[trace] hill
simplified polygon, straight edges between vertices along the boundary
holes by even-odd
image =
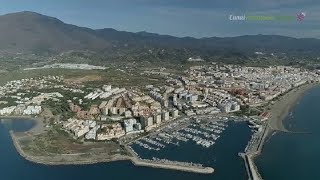
[[[20,12],[0,16],[0,51],[17,52],[49,53],[63,52],[61,51],[71,50],[102,49],[111,45],[99,37],[95,36],[95,31],[88,28],[79,27],[72,25],[63,23],[63,22],[55,18],[46,16],[32,12]]]
[[[56,56],[61,57],[70,56],[79,57],[101,63],[106,61],[123,62],[142,61],[167,62],[171,63],[176,62],[184,62],[190,57],[200,57],[208,61],[220,61],[242,63],[254,61],[260,56],[254,52],[262,52],[265,54],[275,56],[280,59],[285,56],[287,61],[291,57],[300,58],[315,58],[320,56],[320,39],[303,39],[273,35],[251,35],[235,37],[211,37],[207,38],[177,37],[145,32],[131,33],[133,32],[118,31],[112,28],[98,29],[97,30],[64,23],[58,19],[32,12],[24,12],[13,13],[0,16],[0,52],[3,58],[3,54],[33,54],[41,56],[54,57]]]

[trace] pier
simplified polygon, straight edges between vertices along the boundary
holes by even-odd
[[[248,178],[249,180],[253,180],[253,177],[251,169],[249,166],[248,159],[247,155],[243,153],[239,153],[239,157],[240,156],[244,159],[246,171],[247,171]]]
[[[262,178],[260,174],[258,173],[257,168],[254,163],[253,161],[253,157],[250,155],[248,155],[244,153],[239,153],[240,156],[244,159],[245,163],[246,170],[248,175],[248,180],[262,180]]]
[[[262,148],[265,140],[270,131],[268,124],[265,124],[263,128],[263,131],[261,132],[258,131],[253,134],[252,137],[247,146],[244,153],[239,153],[239,157],[240,156],[244,159],[245,165],[249,180],[262,180],[262,178],[258,171],[258,170],[254,162],[254,158],[261,153]]]

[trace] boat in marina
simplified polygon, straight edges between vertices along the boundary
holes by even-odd
[[[210,121],[210,117],[204,121],[197,121],[195,119],[186,124],[187,120],[179,120],[182,122],[177,123],[173,123],[167,126],[162,128],[161,131],[157,132],[151,136],[148,136],[136,141],[135,143],[147,150],[153,150],[158,151],[165,148],[169,145],[180,146],[179,142],[185,143],[190,141],[205,148],[208,148],[214,145],[219,138],[221,133],[226,129],[228,125],[225,118],[220,118],[220,121]]]

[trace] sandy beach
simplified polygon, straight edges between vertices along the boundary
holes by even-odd
[[[268,120],[268,125],[271,131],[272,130],[285,132],[289,132],[289,130],[284,126],[284,122],[283,122],[290,111],[298,102],[302,96],[303,96],[306,91],[315,86],[319,84],[315,83],[309,83],[311,84],[306,84],[292,90],[288,92],[282,96],[276,101],[275,101],[273,105],[271,105],[270,113],[270,117]]]
[[[284,126],[284,121],[286,117],[291,110],[298,102],[303,96],[305,92],[315,86],[320,85],[317,83],[309,83],[311,84],[306,84],[299,87],[293,89],[283,95],[271,105],[266,106],[270,108],[269,113],[270,111],[270,116],[266,125],[264,125],[264,129],[261,135],[260,136],[259,134],[260,138],[256,151],[251,153],[247,154],[248,160],[249,161],[245,163],[250,163],[246,166],[252,173],[253,171],[253,179],[260,180],[262,179],[255,165],[254,160],[261,152],[263,148],[266,138],[270,136],[272,132],[276,131],[287,132],[291,132]]]

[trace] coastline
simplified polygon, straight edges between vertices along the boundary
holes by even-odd
[[[270,111],[270,118],[266,121],[268,121],[264,128],[263,127],[263,132],[257,148],[257,151],[253,158],[254,158],[260,154],[263,148],[263,146],[267,137],[268,137],[274,132],[278,131],[283,132],[290,133],[290,131],[285,127],[284,122],[284,121],[289,113],[292,109],[304,95],[306,91],[314,87],[320,85],[317,83],[308,83],[310,84],[305,84],[296,88],[291,90],[282,96],[275,102],[273,103],[271,108]]]
[[[286,93],[277,100],[272,106],[270,110],[270,118],[266,121],[268,121],[268,125],[271,130],[287,132],[289,132],[289,131],[285,126],[283,122],[289,113],[292,109],[298,102],[303,96],[306,91],[320,84],[316,83],[308,83],[310,84],[305,84],[296,88],[293,89]]]
[[[0,119],[7,120],[15,119],[16,120],[30,120],[34,122],[35,124],[32,128],[27,131],[26,132],[26,133],[30,133],[34,135],[40,134],[46,131],[48,129],[45,126],[44,122],[44,118],[40,116],[39,117],[25,116],[0,116]]]
[[[267,138],[274,132],[278,131],[282,132],[291,133],[284,125],[284,121],[289,113],[292,109],[298,102],[302,98],[306,91],[320,84],[316,83],[309,83],[300,86],[291,90],[283,95],[271,105],[269,112],[270,112],[270,118],[266,121],[269,121],[264,125],[262,133],[257,133],[253,134],[252,138],[249,142],[253,139],[258,137],[259,141],[258,141],[254,150],[252,151],[247,151],[241,155],[245,160],[246,168],[248,172],[249,179],[252,178],[252,180],[259,180],[263,179],[259,173],[258,169],[255,164],[255,158],[259,156],[263,149],[264,144]]]
[[[87,154],[82,153],[76,154],[64,154],[49,156],[35,156],[29,155],[23,151],[22,146],[21,148],[19,137],[17,137],[11,129],[10,134],[13,144],[19,155],[28,161],[39,164],[50,165],[81,165],[101,163],[105,163],[117,161],[130,161],[133,165],[137,166],[166,169],[173,170],[203,174],[210,174],[214,172],[214,169],[210,167],[199,167],[187,166],[171,164],[162,163],[147,161],[134,156],[123,155],[117,154],[111,156],[107,154],[94,155],[91,157],[82,156]]]
[[[14,146],[20,156],[29,161],[34,163],[48,165],[78,165],[93,164],[97,163],[108,162],[124,160],[128,160],[131,158],[128,156],[114,156],[110,158],[106,159],[95,160],[89,159],[91,160],[82,160],[78,159],[74,161],[69,161],[63,158],[74,156],[73,158],[79,156],[84,155],[80,153],[78,154],[62,154],[61,153],[60,158],[51,156],[35,156],[29,155],[23,151],[21,146],[19,143],[19,139],[12,130],[9,132]]]
[[[51,156],[33,156],[24,152],[21,146],[20,139],[21,137],[16,136],[14,132],[10,130],[10,134],[14,145],[18,153],[25,159],[35,163],[49,165],[80,165],[87,164],[104,163],[116,161],[130,161],[136,166],[141,166],[168,169],[189,172],[206,174],[213,173],[214,169],[210,167],[191,167],[146,161],[135,156],[128,151],[132,156],[117,154],[113,155],[103,154],[87,154],[83,153],[75,154],[54,154]],[[290,111],[308,89],[309,89],[319,84],[311,83],[293,89],[283,95],[271,105],[269,112],[270,112],[270,117],[263,129],[263,133],[259,135],[259,143],[255,152],[246,153],[244,158],[247,158],[248,166],[254,175],[254,179],[262,179],[255,164],[254,160],[261,152],[266,138],[274,131],[290,132],[285,127],[283,123],[284,120]],[[39,134],[45,130],[43,119],[40,117],[18,116],[4,116],[0,119],[26,119],[35,121],[36,125],[26,132],[24,132],[25,136]]]

